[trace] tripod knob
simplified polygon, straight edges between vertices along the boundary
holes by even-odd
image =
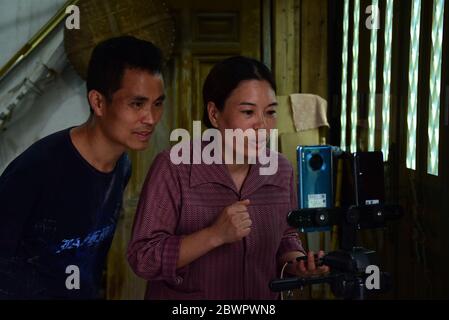
[[[318,226],[327,226],[329,223],[329,213],[325,210],[317,210],[317,211],[314,217],[315,223]]]

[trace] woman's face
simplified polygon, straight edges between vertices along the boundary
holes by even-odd
[[[241,82],[231,93],[227,99],[222,110],[218,110],[213,103],[209,103],[209,116],[213,125],[219,130],[224,138],[225,136],[225,129],[241,129],[244,131],[248,129],[254,129],[256,136],[256,140],[260,129],[265,129],[267,139],[269,136],[270,130],[276,128],[276,114],[277,102],[275,93],[270,84],[264,80],[246,80]],[[248,136],[245,140],[245,157],[248,157],[248,149],[254,152],[266,145],[266,140],[258,142]],[[236,139],[234,139],[234,151],[239,151],[235,149]]]

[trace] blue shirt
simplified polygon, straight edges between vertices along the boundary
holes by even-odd
[[[10,163],[0,178],[0,298],[25,299],[83,299],[98,298],[102,275],[107,254],[110,247],[122,204],[123,193],[131,174],[130,162],[126,154],[122,155],[111,173],[102,173],[89,164],[74,147],[70,137],[70,127],[39,140]]]

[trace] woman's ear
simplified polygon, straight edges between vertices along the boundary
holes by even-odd
[[[218,128],[218,121],[220,113],[214,102],[209,101],[207,105],[207,108],[209,119],[211,123],[214,128]]]
[[[103,94],[95,90],[92,90],[88,92],[88,100],[93,112],[95,115],[100,117],[104,115],[106,106],[106,99]]]

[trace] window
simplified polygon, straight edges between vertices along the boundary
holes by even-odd
[[[341,94],[341,119],[340,117],[341,125],[341,133],[340,146],[342,150],[346,150],[346,137],[347,121],[346,116],[347,112],[346,108],[347,104],[347,87],[348,53],[348,43],[349,21],[349,0],[344,0],[344,6],[343,29],[343,34],[342,57],[342,71]]]
[[[385,24],[384,43],[385,43],[384,54],[383,76],[382,123],[382,150],[384,158],[384,162],[388,160],[389,152],[390,119],[390,111],[391,75],[391,70],[392,48],[392,38],[393,10],[393,0],[386,0]]]
[[[352,65],[351,95],[351,139],[350,152],[357,152],[357,125],[358,115],[357,111],[358,105],[358,75],[359,41],[359,32],[360,10],[360,0],[354,0],[354,14],[353,18],[354,24],[353,36],[352,59],[353,64]]]
[[[416,138],[417,116],[417,110],[418,82],[419,60],[420,27],[421,0],[414,0],[412,3],[412,8],[410,30],[410,37],[411,37],[409,53],[409,68],[408,83],[409,81],[408,92],[407,131],[407,149],[406,166],[410,169],[416,170]]]
[[[377,27],[373,27],[371,30],[370,49],[370,65],[369,88],[369,100],[368,123],[369,130],[368,135],[368,151],[374,151],[375,147],[375,118],[376,96],[376,74],[377,52]],[[373,0],[372,5],[372,11],[377,20],[378,14],[378,0]]]
[[[438,175],[438,164],[439,132],[440,110],[441,73],[442,57],[443,24],[444,20],[444,0],[434,0],[433,9],[433,13],[432,32],[431,37],[432,41],[430,69],[430,81],[429,108],[428,131],[428,150],[427,173],[434,175]]]

